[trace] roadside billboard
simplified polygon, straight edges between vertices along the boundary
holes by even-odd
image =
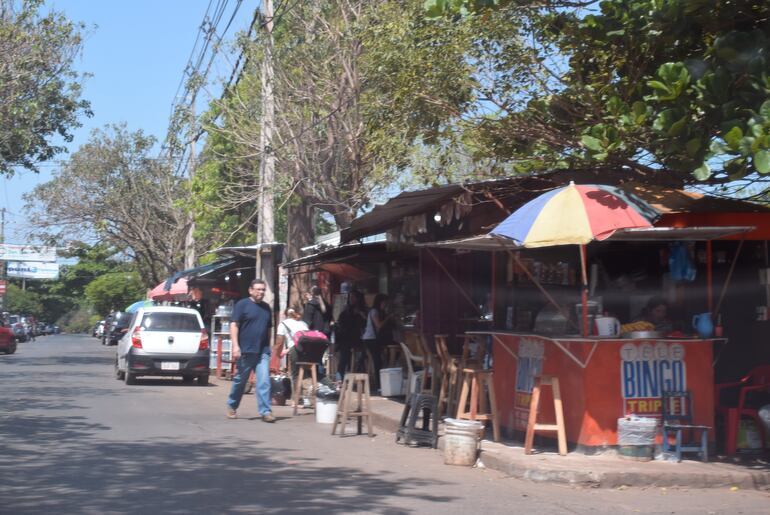
[[[38,262],[56,262],[56,247],[51,247],[31,245],[0,244],[0,260],[11,261]]]
[[[57,279],[59,275],[59,263],[29,262],[17,262],[11,261],[7,263],[7,277],[31,279]]]

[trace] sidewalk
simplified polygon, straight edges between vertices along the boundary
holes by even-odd
[[[563,457],[554,452],[543,452],[525,456],[522,445],[515,443],[495,443],[489,440],[483,440],[480,459],[484,467],[500,471],[515,478],[593,487],[616,488],[627,486],[644,487],[684,487],[695,488],[736,487],[740,489],[770,489],[770,465],[744,465],[716,462],[705,463],[687,460],[680,463],[660,461],[641,462],[625,459],[610,453],[590,456],[573,452]],[[376,426],[390,433],[397,432],[403,407],[402,402],[382,397],[372,397],[373,422]],[[439,438],[439,449],[443,449],[443,438]]]

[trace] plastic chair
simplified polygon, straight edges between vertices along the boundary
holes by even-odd
[[[671,450],[669,436],[672,432],[675,440],[673,448],[677,461],[681,461],[682,452],[696,452],[700,454],[703,462],[708,461],[708,433],[711,428],[707,426],[692,424],[692,404],[690,391],[663,391],[662,396],[662,414],[663,424],[662,445],[664,454]],[[689,433],[691,437],[700,430],[700,439],[688,442],[684,440],[683,434]]]
[[[746,416],[754,419],[758,428],[761,437],[762,449],[766,450],[767,438],[762,421],[759,416],[758,411],[759,406],[747,406],[747,402],[752,395],[761,392],[770,392],[770,365],[762,365],[751,370],[747,375],[737,382],[722,383],[715,386],[715,401],[717,405],[717,413],[725,417],[725,435],[726,439],[725,448],[726,453],[731,456],[736,454],[738,434],[738,428],[741,417]],[[724,403],[722,394],[738,391],[737,404]]]
[[[412,394],[417,393],[422,393],[422,379],[424,375],[424,369],[416,370],[416,367],[424,368],[424,359],[413,354],[405,343],[399,342],[407,365],[407,384],[406,399],[410,399]],[[420,386],[418,391],[418,381]]]

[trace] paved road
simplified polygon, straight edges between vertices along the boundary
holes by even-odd
[[[331,437],[327,426],[316,425],[310,411],[292,419],[288,408],[277,409],[278,423],[270,425],[256,418],[254,395],[246,396],[238,420],[226,420],[223,413],[228,383],[204,387],[183,384],[177,380],[141,380],[139,385],[129,387],[113,378],[114,347],[102,347],[95,339],[84,336],[55,335],[20,345],[17,355],[0,355],[0,513],[163,513],[378,513],[390,515],[413,513],[657,513],[768,513],[770,495],[756,491],[647,489],[605,490],[538,484],[508,478],[494,471],[444,466],[439,451],[395,446],[392,435]]]

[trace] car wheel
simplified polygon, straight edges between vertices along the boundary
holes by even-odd
[[[115,376],[117,380],[123,380],[125,376],[125,373],[119,370],[118,361],[117,357],[116,356],[115,365]]]
[[[15,342],[14,342],[7,348],[6,353],[7,354],[13,354],[16,352],[17,348],[17,346]]]
[[[135,385],[136,383],[136,375],[128,371],[128,365],[127,363],[127,368],[125,372],[124,373],[124,381],[126,385]]]
[[[202,376],[198,376],[197,381],[199,386],[205,386],[209,384],[209,375],[200,375]]]

